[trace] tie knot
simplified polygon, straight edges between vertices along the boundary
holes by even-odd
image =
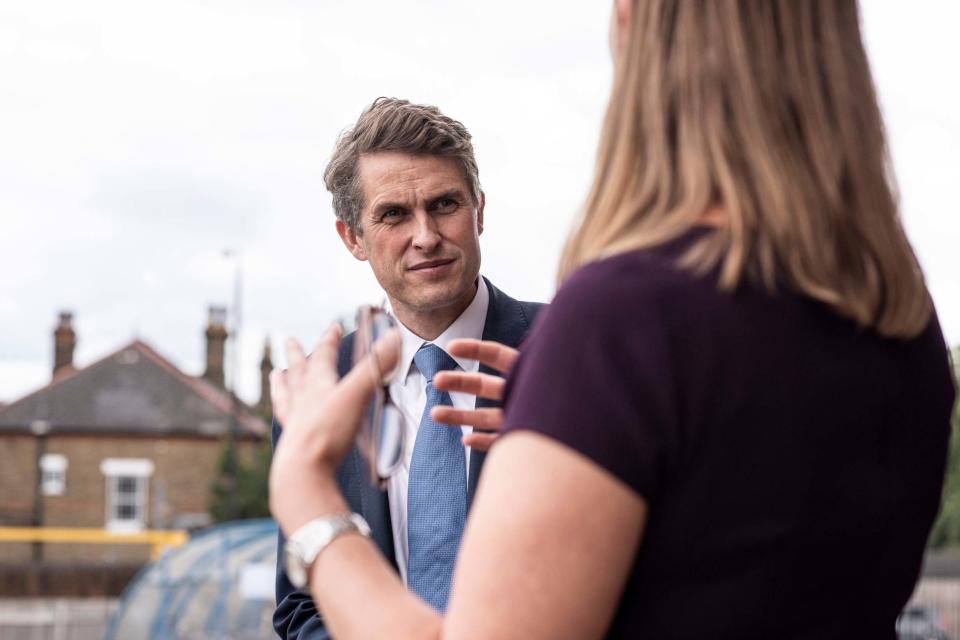
[[[456,362],[442,349],[433,344],[427,343],[422,346],[414,356],[414,360],[415,364],[428,383],[432,382],[435,375],[438,371],[447,371],[454,370],[457,366]]]

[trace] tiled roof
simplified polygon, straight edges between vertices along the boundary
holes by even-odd
[[[144,342],[135,340],[103,359],[82,369],[69,371],[56,376],[50,384],[0,409],[0,433],[28,430],[33,421],[44,420],[50,424],[51,433],[88,433],[130,435],[184,435],[219,436],[225,434],[232,415],[231,396],[203,379],[186,375]],[[268,426],[238,400],[238,435],[264,435]]]

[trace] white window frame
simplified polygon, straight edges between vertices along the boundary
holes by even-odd
[[[47,496],[62,496],[65,492],[66,472],[68,465],[68,461],[65,455],[53,453],[43,454],[40,460],[41,488],[42,495]]]
[[[154,470],[153,462],[148,459],[120,458],[108,458],[101,462],[100,468],[105,478],[105,528],[109,531],[117,533],[129,533],[141,531],[146,527],[149,486],[149,480]],[[133,479],[135,489],[131,497],[120,493],[119,484],[123,479]],[[118,510],[122,506],[133,506],[133,517],[119,517]]]

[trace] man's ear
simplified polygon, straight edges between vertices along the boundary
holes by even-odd
[[[483,218],[485,203],[485,194],[481,191],[479,195],[479,202],[477,210],[477,221],[478,235],[482,234],[483,230],[483,224],[484,216]]]
[[[357,260],[364,261],[368,259],[362,242],[355,231],[340,219],[336,220],[336,228],[339,235],[345,246]]]

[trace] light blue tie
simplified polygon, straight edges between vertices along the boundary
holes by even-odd
[[[431,408],[438,405],[453,406],[449,393],[434,389],[432,382],[434,375],[440,370],[453,370],[457,365],[448,354],[434,344],[426,344],[414,355],[414,362],[426,381],[426,404],[417,433],[409,472],[408,489],[408,550],[407,579],[408,587],[441,613],[445,610],[449,594],[452,572],[466,518],[466,462],[461,429],[436,423],[430,417]]]

